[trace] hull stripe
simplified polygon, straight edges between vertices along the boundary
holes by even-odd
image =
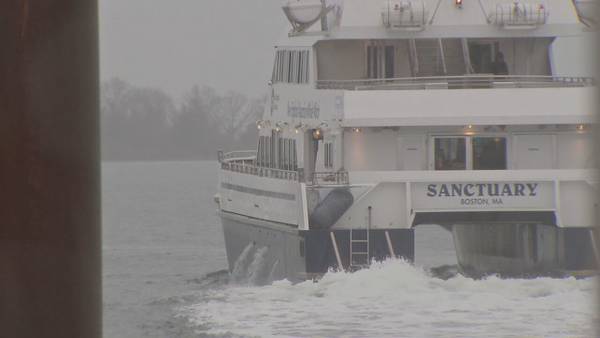
[[[293,194],[289,194],[280,192],[276,192],[258,189],[227,183],[221,183],[221,187],[224,189],[231,190],[254,195],[267,197],[280,199],[292,201],[296,201],[296,196]]]

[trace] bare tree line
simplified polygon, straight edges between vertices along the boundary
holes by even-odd
[[[104,160],[115,161],[186,160],[214,159],[218,150],[241,149],[254,148],[257,133],[255,123],[263,113],[265,98],[249,98],[242,94],[232,91],[222,94],[209,87],[192,87],[178,104],[164,91],[154,88],[137,87],[115,77],[101,85],[101,114],[102,154]]]

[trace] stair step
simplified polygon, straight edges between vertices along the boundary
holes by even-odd
[[[353,240],[355,239],[351,240],[351,242],[356,243],[366,243],[369,241],[367,240]]]

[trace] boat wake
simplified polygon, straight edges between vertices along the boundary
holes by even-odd
[[[269,267],[265,259],[268,249],[267,247],[261,247],[255,250],[255,247],[253,243],[249,243],[245,248],[234,264],[234,268],[231,274],[230,283],[237,285],[246,285],[259,286],[266,285],[270,280],[274,267]]]
[[[370,268],[351,273],[330,272],[317,282],[310,281],[294,284],[287,281],[279,281],[266,286],[252,286],[248,283],[230,283],[222,287],[201,290],[195,304],[179,308],[179,316],[185,318],[200,334],[214,336],[258,336],[262,337],[285,336],[396,336],[413,337],[436,336],[501,337],[558,337],[593,336],[592,321],[595,278],[581,279],[570,278],[562,279],[541,278],[535,279],[503,279],[496,277],[474,280],[452,272],[452,266],[442,269],[439,276],[400,260],[389,260],[372,264]],[[250,268],[243,274],[251,281],[258,275],[247,271],[260,271],[261,277],[270,272],[260,265],[261,249],[253,253],[254,270]]]

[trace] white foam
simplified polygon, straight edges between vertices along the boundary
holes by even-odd
[[[240,282],[246,279],[249,263],[249,259],[251,256],[252,249],[254,248],[254,243],[249,243],[244,249],[240,255],[239,255],[234,263],[234,267],[231,276],[231,282]]]
[[[201,303],[182,309],[181,313],[205,333],[268,337],[279,336],[301,337],[312,336],[356,336],[430,337],[434,336],[455,337],[582,337],[593,336],[592,328],[594,279],[558,279],[542,278],[526,280],[491,278],[475,280],[459,276],[445,281],[430,276],[424,271],[398,259],[374,264],[370,268],[353,273],[329,272],[317,283],[309,281],[294,285],[287,281],[280,281],[264,287],[229,286],[224,289],[204,291],[201,295]]]

